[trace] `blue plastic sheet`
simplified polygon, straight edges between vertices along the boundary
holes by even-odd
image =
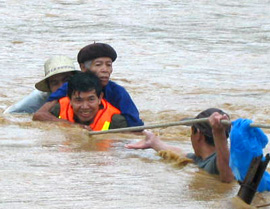
[[[263,150],[268,143],[268,139],[267,137],[260,128],[256,128],[250,127],[251,120],[247,119],[241,119],[241,118],[232,122],[232,127],[230,135],[231,142],[230,155],[230,166],[234,175],[237,180],[243,181],[246,175],[252,160],[255,157],[261,156],[263,154]],[[266,191],[270,191],[270,175],[266,170],[257,189],[257,191],[261,192]]]

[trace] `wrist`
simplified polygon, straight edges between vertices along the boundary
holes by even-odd
[[[213,136],[226,136],[225,131],[224,129],[212,129],[212,132]]]
[[[151,145],[151,148],[158,152],[159,151],[167,149],[166,148],[166,144],[163,142],[158,138],[157,138],[154,140],[153,141]]]

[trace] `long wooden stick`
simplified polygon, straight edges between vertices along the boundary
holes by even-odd
[[[119,133],[126,132],[137,131],[141,131],[145,129],[147,129],[162,128],[171,126],[186,125],[191,125],[197,122],[197,123],[202,122],[207,122],[208,120],[208,118],[202,118],[200,119],[188,120],[173,122],[161,124],[148,125],[142,126],[128,127],[126,128],[112,129],[104,131],[93,131],[88,133],[91,135],[95,135],[111,133]]]
[[[137,131],[141,131],[145,129],[163,128],[166,127],[182,125],[190,125],[198,123],[208,122],[208,118],[202,118],[200,119],[183,120],[181,121],[173,122],[161,124],[148,125],[142,126],[128,127],[126,128],[112,129],[104,131],[93,131],[89,132],[89,135],[96,135],[114,133],[119,133]],[[270,128],[270,125],[266,124],[259,124],[254,123],[250,124],[250,127],[269,128],[268,129]],[[225,120],[221,120],[221,123],[225,125],[231,125],[231,121]]]

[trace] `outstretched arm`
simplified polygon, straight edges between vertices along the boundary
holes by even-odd
[[[38,90],[35,90],[21,100],[15,104],[14,104],[4,111],[4,113],[31,113],[31,114],[35,112],[46,102],[47,98],[49,95],[50,94],[46,92],[42,92]]]
[[[33,116],[33,120],[44,121],[48,121],[61,122],[65,122],[65,120],[61,119],[60,119],[52,114],[50,112],[52,108],[56,105],[58,101],[56,100],[52,100],[54,101],[46,102]]]
[[[229,152],[227,138],[225,132],[226,127],[219,122],[223,119],[229,120],[228,119],[227,115],[222,115],[216,112],[212,114],[209,118],[209,122],[211,126],[215,144],[217,159],[216,161],[219,172],[220,180],[223,182],[227,182],[227,183],[231,182],[234,178],[234,176],[229,165],[229,160],[230,154]]]
[[[129,149],[147,149],[151,148],[158,152],[158,151],[165,150],[169,150],[174,152],[177,154],[183,154],[181,149],[177,147],[168,145],[160,139],[160,138],[150,131],[144,130],[143,133],[146,137],[142,140],[134,144],[127,144],[125,147]]]

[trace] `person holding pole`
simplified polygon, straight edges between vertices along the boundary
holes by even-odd
[[[125,148],[132,149],[146,149],[151,148],[158,152],[164,150],[169,150],[186,157],[192,159],[198,166],[206,171],[211,174],[218,174],[221,181],[227,183],[231,182],[235,178],[229,166],[229,160],[230,154],[229,152],[227,139],[229,135],[230,127],[221,124],[221,120],[229,120],[229,115],[219,109],[215,108],[210,108],[203,111],[194,118],[196,119],[205,118],[209,117],[209,123],[194,123],[191,128],[191,141],[194,153],[184,153],[179,147],[171,146],[162,141],[159,137],[154,135],[152,132],[146,130],[142,132],[146,135],[145,139],[144,139],[134,144],[127,144]]]

